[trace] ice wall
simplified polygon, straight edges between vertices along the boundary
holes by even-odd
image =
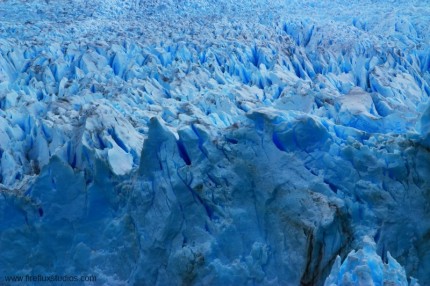
[[[334,275],[355,278],[356,268],[347,266],[357,258],[365,266],[367,257],[378,260],[377,267],[385,267],[378,257],[401,274],[402,284],[413,275],[424,285],[430,281],[430,209],[429,98],[430,91],[429,8],[424,2],[394,3],[363,1],[345,4],[341,1],[239,2],[181,1],[160,2],[126,1],[8,1],[0,2],[0,250],[0,275],[94,273],[104,285],[323,285],[325,281],[340,284]],[[370,248],[365,237],[373,238],[375,245]]]

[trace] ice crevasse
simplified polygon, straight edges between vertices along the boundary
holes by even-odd
[[[5,0],[0,5],[0,280],[7,275],[28,275],[95,274],[99,285],[419,285],[430,285],[430,27],[430,7],[426,1],[354,1],[348,4],[341,1],[172,1],[29,1]]]

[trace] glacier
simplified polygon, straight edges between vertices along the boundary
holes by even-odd
[[[96,274],[98,285],[430,285],[430,26],[430,6],[428,1],[299,1],[123,0],[64,0],[5,0],[0,3],[0,285],[7,275],[36,275]],[[86,281],[77,285],[94,285]]]
[[[376,253],[376,248],[372,238],[368,237],[364,237],[364,248],[355,253],[354,249],[348,256],[341,266],[340,262],[341,258],[337,257],[331,273],[324,285],[329,286],[334,285],[408,285],[405,274],[405,271],[399,263],[387,252],[387,257],[388,263],[383,263],[380,257]],[[413,278],[410,285],[418,285],[416,279]]]

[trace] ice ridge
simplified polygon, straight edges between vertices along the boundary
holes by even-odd
[[[415,276],[422,285],[430,283],[430,207],[429,198],[430,180],[430,55],[429,6],[419,1],[363,1],[346,4],[342,1],[180,1],[30,1],[4,0],[0,5],[0,275],[94,273],[103,285],[358,285],[360,280],[365,285],[416,285]]]

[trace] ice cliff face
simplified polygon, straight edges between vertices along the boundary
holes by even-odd
[[[348,285],[363,275],[366,283],[380,285],[384,281],[406,285],[410,276],[417,278],[422,285],[430,284],[430,90],[429,3],[366,1],[347,3],[343,1],[275,1],[244,3],[233,1],[9,1],[0,2],[0,275],[94,273],[102,285]]]

